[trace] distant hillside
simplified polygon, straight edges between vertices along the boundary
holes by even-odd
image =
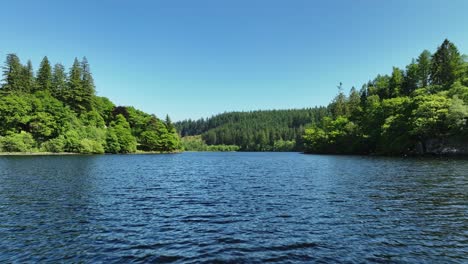
[[[236,145],[243,151],[287,151],[300,149],[302,135],[304,131],[304,127],[309,124],[316,124],[324,117],[329,115],[327,108],[323,107],[282,110],[267,110],[244,112],[226,112],[209,118],[196,120],[186,120],[175,123],[176,128],[183,137],[189,136],[200,135],[205,142],[209,145]]]

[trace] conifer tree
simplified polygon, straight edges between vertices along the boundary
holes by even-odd
[[[67,93],[67,77],[65,72],[65,68],[62,64],[58,63],[54,65],[52,76],[51,94],[58,99],[62,100],[63,101],[66,97],[65,93]]]
[[[82,105],[83,98],[82,95],[82,69],[79,62],[77,58],[75,58],[74,62],[69,72],[68,81],[68,90],[65,94],[65,102],[71,106],[75,111],[81,112],[86,109]]]
[[[93,78],[91,73],[90,66],[86,57],[83,57],[82,61],[81,62],[81,74],[82,72],[81,80],[82,84],[81,85],[81,89],[82,103],[83,107],[87,110],[91,110],[92,106],[92,99],[95,93],[95,87]]]
[[[4,76],[2,88],[5,91],[23,91],[22,83],[23,78],[22,78],[24,71],[23,66],[21,65],[19,57],[15,54],[8,54],[5,62],[5,66],[3,68],[3,78]]]
[[[52,81],[52,72],[50,63],[46,55],[41,62],[41,63],[38,71],[36,83],[37,81],[37,89],[43,91],[51,91]]]
[[[421,87],[425,87],[429,85],[431,72],[431,54],[428,50],[424,50],[419,56],[417,60],[417,63],[418,67],[417,67],[419,82],[420,80],[420,85]]]
[[[33,68],[32,63],[29,59],[27,63],[23,68],[22,84],[24,92],[30,92],[34,90],[35,84],[34,72]]]
[[[446,39],[438,48],[436,52],[432,57],[431,72],[431,80],[432,84],[439,85],[444,87],[448,87],[456,81],[459,76],[460,72],[462,68],[462,60],[460,55],[455,45]]]

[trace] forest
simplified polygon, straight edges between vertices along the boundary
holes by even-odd
[[[200,135],[202,141],[209,146],[220,145],[237,146],[240,151],[287,151],[300,150],[302,145],[302,137],[305,126],[320,123],[324,117],[329,116],[329,110],[325,107],[316,107],[316,108],[281,110],[270,110],[243,112],[230,112],[217,115],[209,118],[196,120],[186,120],[174,123],[183,138],[183,141],[187,141],[186,137]],[[186,149],[193,150],[189,144]]]
[[[59,153],[64,152],[90,154],[111,153],[160,152],[177,152],[181,147],[180,139],[175,127],[168,116],[164,121],[153,115],[148,114],[129,106],[116,106],[108,98],[97,96],[95,86],[89,64],[85,56],[80,62],[76,57],[73,64],[68,73],[62,64],[58,63],[52,66],[47,57],[44,57],[37,72],[34,71],[31,61],[23,65],[16,54],[8,54],[3,69],[3,78],[0,88],[0,152],[48,152]]]
[[[209,146],[220,145],[236,146],[242,151],[303,151],[307,153],[348,154],[384,154],[391,155],[430,153],[435,143],[440,146],[449,143],[468,152],[468,64],[466,56],[462,56],[455,45],[446,39],[433,54],[426,49],[404,69],[393,67],[391,74],[379,75],[362,86],[360,90],[352,87],[346,96],[342,84],[338,84],[338,94],[328,106],[303,109],[253,111],[247,112],[228,112],[204,119],[183,121],[174,123],[185,142],[196,141],[187,145],[187,149],[204,144]]]
[[[102,153],[169,152],[182,150],[205,151],[303,151],[307,153],[350,154],[385,154],[394,155],[431,152],[436,141],[438,145],[450,144],[468,150],[468,61],[449,40],[445,40],[433,54],[426,49],[403,69],[394,66],[391,73],[377,76],[363,85],[359,90],[353,86],[346,95],[342,84],[338,84],[338,94],[328,106],[299,109],[279,110],[262,110],[246,112],[229,112],[197,120],[186,120],[173,123],[168,116],[163,120],[130,106],[117,106],[105,97],[97,96],[93,79],[87,59],[76,60],[67,72],[62,64],[51,65],[47,57],[43,59],[37,72],[33,70],[31,60],[23,65],[15,54],[8,54],[3,69],[3,78],[0,88],[0,152],[47,152]]]
[[[344,94],[341,83],[338,87],[340,92],[327,107],[331,115],[324,118],[318,123],[313,124],[306,129],[303,137],[305,150],[309,153],[353,154],[386,154],[390,155],[434,153],[439,154],[434,145],[443,146],[451,146],[453,155],[459,150],[468,151],[468,65],[466,56],[462,56],[455,45],[446,39],[437,49],[434,54],[425,50],[415,59],[403,69],[394,67],[390,75],[378,75],[371,81],[363,85],[359,91],[353,87],[348,95]]]

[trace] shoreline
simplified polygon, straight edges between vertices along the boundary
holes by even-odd
[[[175,152],[146,152],[124,153],[116,153],[118,154],[108,153],[99,154],[93,153],[85,153],[63,152],[0,152],[0,157],[3,156],[65,156],[86,155],[143,155],[147,154],[151,155],[158,154],[179,154],[183,152],[184,151],[179,151]]]

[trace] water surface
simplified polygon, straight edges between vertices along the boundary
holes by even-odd
[[[49,156],[35,157],[0,157],[0,262],[90,262],[94,263],[143,262],[163,263],[238,262],[318,263],[351,262],[402,263],[411,262],[468,263],[468,161],[449,159],[411,159],[372,157],[304,155],[296,153],[184,153],[173,155]]]

